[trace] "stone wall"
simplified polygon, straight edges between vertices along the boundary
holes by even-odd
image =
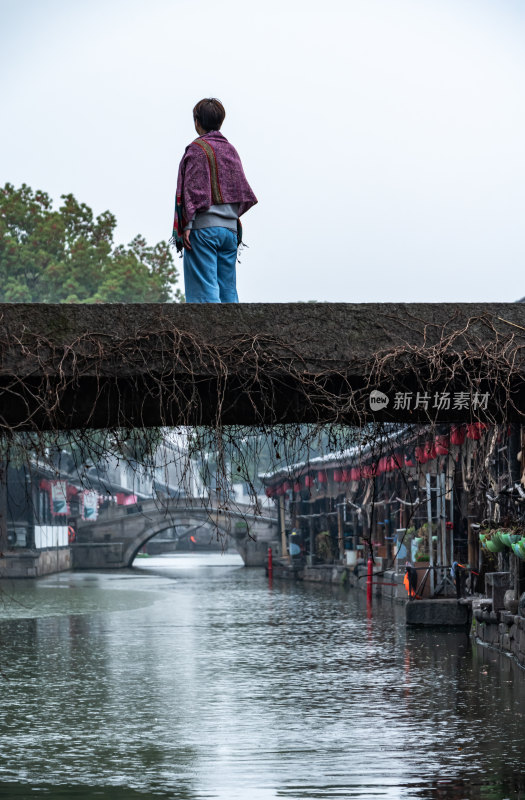
[[[512,654],[521,666],[525,667],[525,617],[510,612],[505,610],[493,611],[491,601],[473,601],[473,634],[481,642],[506,653]]]
[[[470,605],[466,602],[459,601],[455,598],[434,598],[432,599],[423,599],[406,602],[405,608],[407,625],[418,627],[462,627],[468,629],[470,621]]]
[[[365,591],[367,587],[367,566],[359,565],[355,568],[339,564],[317,564],[311,566],[297,563],[287,564],[280,562],[274,562],[273,576],[278,579],[295,580],[318,583],[327,583],[350,587]],[[381,559],[377,559],[374,567],[373,586],[373,596],[379,596],[396,597],[396,590],[400,588],[400,600],[406,601],[408,595],[402,584],[403,575],[399,580],[399,584],[392,587],[385,585],[393,582],[390,572],[382,572]]]
[[[24,550],[5,553],[0,559],[0,578],[14,579],[23,578],[34,578],[46,575],[69,570],[72,566],[71,552],[70,547],[41,550]]]

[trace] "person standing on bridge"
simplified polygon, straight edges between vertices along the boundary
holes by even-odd
[[[236,150],[220,132],[226,114],[221,101],[210,97],[197,103],[193,110],[194,125],[199,136],[186,149],[179,167],[172,242],[180,253],[184,250],[184,276],[186,303],[237,303],[236,274],[237,250],[242,241],[242,227],[239,218],[258,201],[246,179],[240,158]]]

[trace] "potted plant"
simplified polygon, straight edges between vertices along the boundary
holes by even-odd
[[[492,553],[498,553],[504,550],[505,545],[501,539],[500,532],[494,527],[485,528],[481,529],[480,528],[479,537],[482,547]]]

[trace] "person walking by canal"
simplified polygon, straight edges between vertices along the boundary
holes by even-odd
[[[198,101],[193,110],[194,125],[198,136],[186,149],[179,166],[174,224],[172,240],[179,252],[184,252],[184,278],[186,303],[239,303],[236,285],[236,265],[238,248],[242,241],[242,227],[239,218],[258,201],[246,179],[239,154],[220,131],[225,115],[224,105],[214,97]]]

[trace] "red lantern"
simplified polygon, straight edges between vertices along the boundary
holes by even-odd
[[[427,457],[427,460],[432,460],[436,458],[436,449],[433,441],[427,441],[424,446],[424,450]]]
[[[317,475],[319,483],[326,483],[327,479],[326,472],[322,471],[318,471],[318,473]]]
[[[479,440],[483,432],[487,427],[484,423],[476,422],[477,423],[467,424],[467,438],[473,440]]]
[[[352,468],[350,471],[350,480],[352,481],[356,481],[360,480],[361,476],[361,469],[359,468]]]
[[[301,489],[301,484],[298,482],[294,482],[293,489],[294,493],[300,493]]]
[[[437,435],[435,441],[435,451],[437,455],[448,455],[449,451],[449,435]]]
[[[416,447],[415,450],[415,455],[417,460],[420,464],[424,464],[425,463],[429,460],[424,447]]]
[[[291,484],[287,481],[285,481],[282,486],[283,490],[283,492],[286,492],[290,490],[291,488]]]
[[[387,470],[387,457],[383,457],[379,459],[377,471],[379,475]]]
[[[387,459],[387,471],[392,471],[399,468],[398,460],[398,456],[396,455],[392,455],[394,456],[389,456]]]
[[[270,499],[273,495],[274,497],[275,492],[273,487],[266,487],[265,492],[266,496]]]
[[[451,444],[456,445],[462,445],[465,439],[466,432],[466,428],[461,425],[452,425],[450,431],[450,440]]]
[[[305,478],[305,487],[310,488],[313,486],[313,477],[310,475],[306,475]]]
[[[407,467],[411,467],[415,466],[414,459],[410,456],[408,454],[404,454],[404,465]]]
[[[334,469],[333,476],[334,482],[341,483],[343,480],[343,471],[340,469]]]
[[[349,482],[352,480],[351,475],[351,469],[343,469],[342,472],[342,481],[345,482]]]

